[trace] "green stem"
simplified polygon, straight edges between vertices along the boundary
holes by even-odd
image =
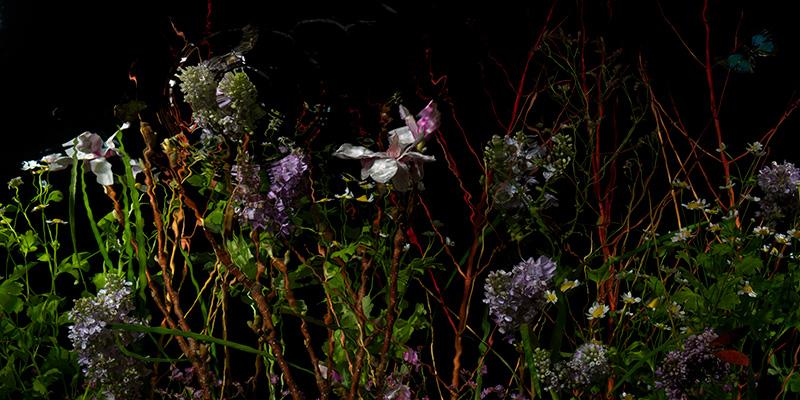
[[[99,250],[104,259],[103,270],[104,274],[108,269],[114,267],[109,257],[108,253],[99,231],[91,208],[86,190],[85,177],[85,169],[84,164],[81,164],[81,187],[83,198],[84,207],[86,211],[90,224],[90,226],[98,246]]]
[[[541,397],[541,391],[535,365],[533,361],[533,351],[532,342],[530,336],[530,329],[528,323],[523,323],[520,327],[520,331],[522,339],[524,355],[526,364],[527,364],[532,386],[537,396]]]

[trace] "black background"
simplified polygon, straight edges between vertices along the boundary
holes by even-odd
[[[170,27],[171,22],[196,44],[203,39],[203,33],[223,31],[250,23],[261,28],[261,39],[249,62],[267,71],[273,80],[266,85],[274,98],[315,100],[323,92],[329,102],[341,101],[356,105],[381,101],[395,90],[411,94],[425,80],[425,53],[428,49],[438,73],[448,75],[449,93],[462,105],[469,132],[483,136],[499,129],[494,121],[470,119],[471,109],[486,110],[485,86],[495,89],[501,85],[485,75],[487,55],[502,63],[515,83],[529,47],[538,32],[550,2],[480,2],[472,6],[459,2],[363,2],[266,2],[220,1],[208,3],[202,1],[146,2],[54,2],[4,0],[0,2],[0,86],[3,96],[0,111],[0,130],[3,140],[0,168],[4,179],[15,175],[21,161],[38,158],[86,129],[106,135],[114,130],[113,105],[135,98],[163,105],[166,83],[174,72],[175,54],[182,44]],[[731,51],[738,23],[740,41],[766,28],[775,38],[778,54],[758,66],[757,74],[732,75],[722,115],[733,138],[751,138],[771,125],[800,85],[796,18],[783,2],[712,1],[710,14],[713,30],[712,45],[715,57],[722,58]],[[617,1],[584,3],[583,16],[590,37],[605,36],[610,48],[622,48],[632,63],[641,53],[655,77],[655,85],[682,105],[690,129],[705,131],[708,118],[703,71],[693,63],[661,16],[656,1]],[[668,1],[663,10],[702,58],[703,32],[700,1]],[[578,31],[578,2],[562,2],[556,7],[553,19],[567,32]],[[797,124],[791,123],[778,137],[788,141]],[[346,28],[318,21],[304,22],[322,18],[338,22]],[[128,78],[129,70],[137,76],[139,89]],[[500,119],[507,119],[511,111],[500,109]],[[437,93],[420,93],[420,97],[435,97]]]
[[[205,34],[256,25],[262,33],[257,47],[247,61],[270,77],[258,84],[265,102],[290,114],[301,100],[331,104],[351,120],[330,126],[328,141],[338,143],[376,125],[377,115],[358,115],[355,110],[368,111],[398,90],[411,110],[420,109],[428,98],[442,96],[441,87],[432,86],[428,73],[428,55],[438,77],[447,75],[447,95],[451,97],[466,134],[478,142],[493,134],[505,133],[500,126],[510,118],[513,96],[496,66],[501,64],[516,85],[530,47],[540,29],[551,2],[480,2],[470,6],[464,2],[365,2],[276,2],[214,1],[210,9],[205,1],[143,2],[88,1],[78,2],[0,1],[0,141],[0,177],[3,181],[20,174],[20,163],[61,149],[60,144],[88,129],[107,137],[118,123],[113,116],[113,105],[137,98],[156,108],[165,105],[165,89],[174,72],[181,40],[177,38],[172,24],[191,41],[200,44]],[[777,46],[776,55],[757,64],[756,74],[730,74],[721,116],[729,145],[736,145],[751,141],[775,124],[788,102],[800,94],[800,43],[796,18],[785,1],[711,1],[712,53],[717,61],[733,51],[737,28],[740,42],[765,29],[771,33]],[[571,33],[579,31],[581,16],[590,38],[605,37],[608,49],[623,48],[623,58],[634,66],[640,57],[645,60],[657,91],[677,104],[691,134],[710,136],[709,116],[704,71],[693,62],[660,13],[658,3],[653,0],[562,2],[555,7],[552,23]],[[703,58],[702,1],[664,1],[663,11],[694,51]],[[777,145],[770,149],[772,159],[798,161],[793,136],[800,134],[797,118],[791,118],[776,136]],[[442,129],[445,135],[459,135],[451,118],[445,114]],[[491,113],[487,92],[496,99],[497,116]],[[717,66],[715,72],[724,77],[725,69]],[[137,77],[138,87],[129,78],[129,72]]]

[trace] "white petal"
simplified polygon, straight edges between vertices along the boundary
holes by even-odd
[[[396,160],[389,158],[382,158],[380,159],[375,159],[372,165],[369,169],[369,174],[372,179],[380,183],[385,183],[394,177],[398,170],[398,163]]]
[[[407,126],[405,127],[398,128],[389,132],[388,136],[389,138],[389,142],[392,143],[394,138],[397,137],[399,146],[400,148],[404,148],[411,144],[415,142],[415,138],[411,130]]]
[[[334,157],[346,159],[361,159],[375,157],[379,154],[361,146],[356,146],[346,143],[340,146],[333,154]]]
[[[48,164],[48,169],[52,172],[58,171],[68,168],[72,163],[72,158],[59,153],[53,153],[42,158],[41,161]]]
[[[436,161],[434,156],[427,155],[417,152],[410,151],[403,156],[402,160],[406,162],[427,162]]]
[[[111,171],[111,164],[102,158],[98,158],[90,161],[90,169],[96,176],[97,183],[98,183],[104,186],[113,185],[113,175]]]

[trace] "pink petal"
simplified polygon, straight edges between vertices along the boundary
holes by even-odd
[[[435,104],[432,100],[423,110],[418,113],[419,119],[417,125],[420,133],[426,137],[436,130],[440,124],[440,119],[441,115],[437,108],[436,102]]]

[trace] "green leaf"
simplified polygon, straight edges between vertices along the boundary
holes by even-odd
[[[762,262],[761,258],[753,255],[748,255],[739,260],[735,262],[734,267],[737,273],[746,276],[750,276],[756,273],[760,270],[762,266]]]
[[[17,313],[21,311],[23,306],[23,301],[19,296],[22,292],[23,285],[18,282],[9,280],[4,280],[0,285],[0,309],[7,313]]]
[[[231,256],[233,262],[243,273],[251,279],[255,279],[257,268],[254,257],[248,246],[248,241],[241,236],[238,235],[227,241],[226,245],[227,249]]]
[[[62,201],[64,196],[62,192],[58,190],[52,190],[48,195],[46,203],[53,202],[58,202]]]
[[[25,232],[25,234],[20,236],[19,239],[20,252],[25,256],[32,252],[36,251],[38,248],[36,245],[39,240],[33,230],[29,230]]]
[[[219,233],[222,231],[224,220],[224,207],[223,202],[218,202],[216,208],[210,212],[207,216],[203,218],[203,222],[204,226],[214,233]],[[223,206],[220,207],[221,203]]]

